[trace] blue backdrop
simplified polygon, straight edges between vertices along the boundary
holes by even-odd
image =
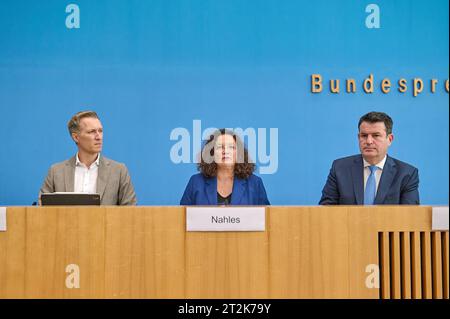
[[[357,122],[361,115],[371,110],[385,111],[393,117],[395,139],[389,154],[419,167],[422,204],[448,204],[449,186],[449,103],[444,81],[448,79],[449,37],[449,0],[310,1],[306,0],[76,0],[72,1],[52,0],[0,0],[0,205],[28,205],[35,201],[40,187],[50,165],[73,156],[77,149],[67,133],[66,122],[78,110],[93,109],[99,113],[105,130],[103,152],[106,156],[127,164],[141,205],[177,205],[190,175],[196,173],[195,163],[174,164],[169,152],[177,141],[170,140],[171,131],[181,126],[191,133],[191,153],[194,120],[201,120],[202,129],[213,127],[278,129],[278,160],[276,173],[262,175],[271,203],[277,205],[317,205],[332,162],[336,158],[358,153]],[[368,28],[366,6],[373,2],[379,6],[380,28]],[[311,94],[310,77],[315,72],[324,77],[324,92]],[[375,92],[369,95],[362,90],[362,80],[374,73]],[[412,93],[412,80],[417,77],[424,79],[424,91],[415,98]],[[65,10],[71,2],[79,7],[79,28],[70,28],[74,11]],[[341,79],[341,94],[331,94],[326,81],[332,79]],[[354,94],[345,93],[344,80],[355,78],[358,91]],[[392,80],[393,86],[389,94],[382,93],[379,84],[384,77]],[[398,93],[396,82],[401,78],[408,80],[408,92]],[[439,79],[435,93],[431,93],[429,81],[433,78]]]

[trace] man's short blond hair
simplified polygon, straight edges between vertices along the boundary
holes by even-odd
[[[94,118],[99,119],[99,118],[96,112],[92,111],[82,111],[77,113],[72,117],[68,123],[68,127],[69,133],[72,136],[73,133],[75,133],[79,132],[80,128],[80,123],[81,119],[86,118]]]

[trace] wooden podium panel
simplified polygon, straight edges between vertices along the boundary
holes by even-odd
[[[129,208],[110,207],[106,208],[94,207],[85,208],[77,207],[48,207],[44,208],[7,208],[7,232],[0,233],[0,298],[183,298],[185,277],[184,256],[185,233],[184,228],[184,208],[170,208],[166,207],[152,208],[139,207]],[[73,264],[78,265],[80,272],[80,288],[67,289],[66,284],[66,267]]]
[[[343,207],[336,207],[332,209],[316,207],[284,207],[276,208],[269,208],[269,216],[268,231],[270,238],[270,286],[269,297],[274,298],[349,298],[349,278],[348,273],[350,265],[349,253],[349,236],[348,209]]]
[[[271,206],[266,209],[266,232],[185,232],[185,207],[7,207],[7,232],[0,232],[0,298],[374,298],[448,298],[448,232],[431,232],[431,206],[387,206],[281,207]]]

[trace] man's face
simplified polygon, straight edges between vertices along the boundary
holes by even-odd
[[[374,165],[380,162],[384,157],[387,153],[387,151],[392,142],[394,138],[392,134],[386,135],[386,128],[384,122],[368,123],[370,122],[362,122],[360,126],[358,135],[360,151],[365,160],[371,164]]]
[[[78,144],[79,151],[90,154],[96,154],[102,151],[103,132],[103,128],[99,119],[90,117],[85,118],[81,118],[79,126],[80,127],[79,132],[72,134],[73,140]]]

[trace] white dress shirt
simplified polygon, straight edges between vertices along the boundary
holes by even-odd
[[[91,164],[89,168],[79,160],[78,154],[77,152],[76,158],[76,162],[74,184],[74,192],[83,193],[97,193],[97,186],[98,168],[99,164],[100,154],[98,156],[95,162]]]
[[[376,183],[376,190],[378,190],[379,182],[381,178],[382,173],[387,157],[387,155],[385,155],[385,156],[382,161],[381,160],[378,164],[374,165],[378,167],[378,168],[375,173]],[[371,173],[369,166],[371,166],[371,164],[369,164],[363,157],[364,169],[364,191],[367,183],[367,181]]]

